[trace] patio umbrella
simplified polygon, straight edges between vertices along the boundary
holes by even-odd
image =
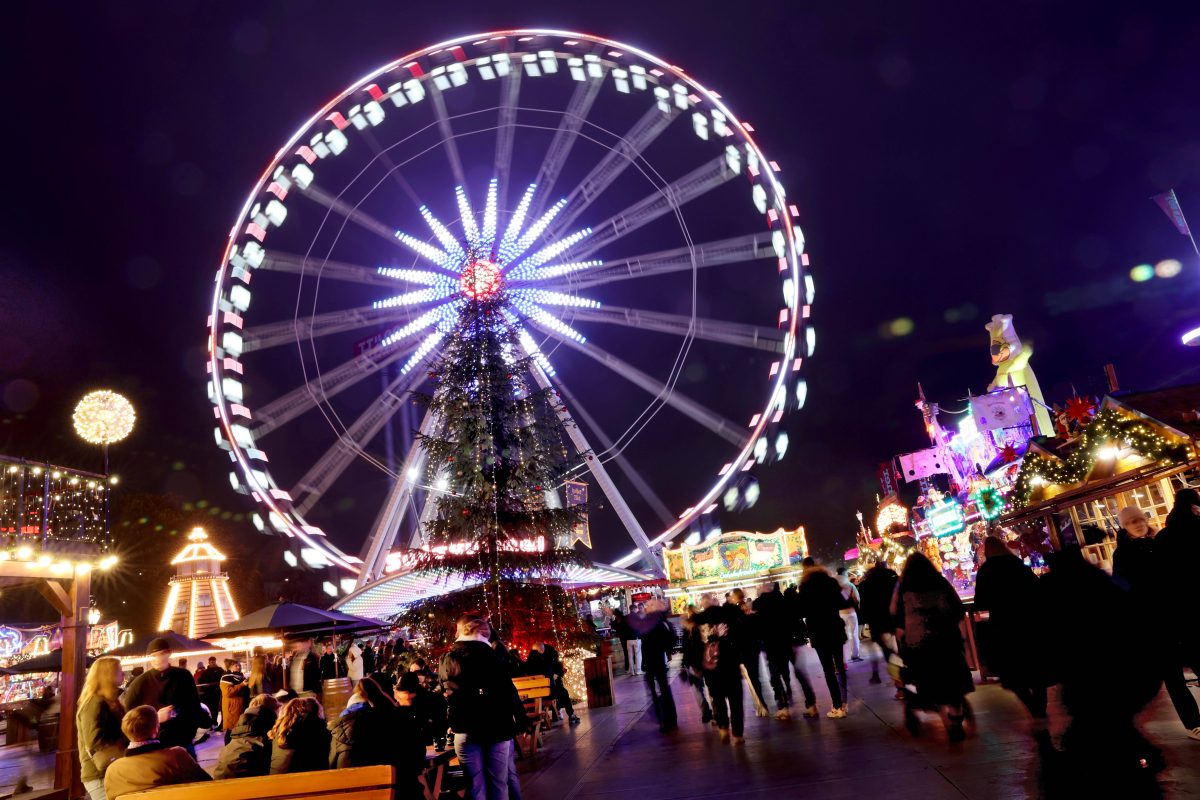
[[[62,650],[58,649],[26,660],[6,668],[0,668],[0,674],[11,675],[56,672],[62,672]],[[86,656],[86,665],[90,665],[95,659],[90,656]]]
[[[105,655],[120,657],[146,656],[148,647],[153,640],[159,638],[164,638],[170,643],[172,652],[183,653],[210,651],[214,649],[209,642],[189,638],[175,632],[168,630],[149,634],[139,638],[126,645],[107,652]]]
[[[209,640],[247,636],[287,633],[305,633],[322,634],[352,632],[387,627],[378,621],[334,611],[330,611],[300,604],[284,602],[270,605],[245,615],[233,622],[206,634],[205,638]]]

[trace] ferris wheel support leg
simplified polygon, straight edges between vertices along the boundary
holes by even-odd
[[[399,476],[392,486],[375,522],[363,553],[363,568],[356,581],[356,588],[360,588],[381,575],[387,556],[395,542],[397,534],[407,512],[416,483],[411,476],[413,471],[421,471],[425,461],[425,450],[418,443],[410,449]],[[436,425],[436,418],[431,412],[427,412],[420,428],[421,433],[429,434]]]
[[[647,536],[626,502],[617,489],[601,460],[593,456],[587,462],[588,468],[642,555],[650,571],[657,576],[662,576],[662,568],[654,554]],[[559,420],[575,448],[580,453],[589,453],[591,448],[578,425],[573,424],[565,411],[556,411]],[[534,364],[532,370],[535,380],[542,389],[555,389],[540,366]]]

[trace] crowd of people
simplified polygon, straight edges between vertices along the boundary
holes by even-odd
[[[156,638],[147,649],[148,665],[126,678],[118,658],[99,657],[89,669],[78,705],[78,744],[82,780],[91,800],[113,800],[129,792],[178,783],[386,764],[395,768],[397,798],[424,797],[417,780],[426,767],[427,747],[441,753],[451,744],[461,764],[470,799],[521,798],[516,771],[516,737],[528,733],[532,724],[511,678],[539,674],[549,679],[555,715],[565,712],[571,725],[580,722],[563,682],[565,668],[554,646],[537,642],[524,657],[502,643],[485,620],[464,618],[458,625],[456,642],[434,670],[425,658],[407,648],[403,639],[350,645],[340,654],[327,642],[318,656],[310,640],[295,641],[286,657],[256,651],[247,676],[235,660],[219,666],[214,656],[191,672],[183,659],[173,665],[169,640]],[[327,718],[322,692],[326,680],[348,676],[354,691],[338,716]],[[211,776],[197,764],[195,747],[218,729],[226,737]]]

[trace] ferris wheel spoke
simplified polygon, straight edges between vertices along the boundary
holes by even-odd
[[[651,330],[683,337],[692,336],[698,339],[771,352],[785,352],[785,332],[775,328],[685,315],[605,305],[597,308],[580,307],[572,310],[573,321],[593,322],[646,330]]]
[[[442,91],[432,80],[429,84],[430,91],[429,95],[435,114],[439,130],[443,138],[443,143],[451,169],[457,186],[466,186],[465,174],[455,141],[452,125],[449,118]]]
[[[395,246],[402,246],[395,236],[395,229],[391,228],[364,211],[345,202],[310,183],[306,186],[300,188],[300,193],[320,205],[359,225],[366,230],[375,234],[388,241]]]
[[[650,547],[649,540],[641,525],[611,479],[603,462],[600,458],[593,456],[585,461],[593,477],[644,558],[648,568],[656,574],[661,574],[662,570]],[[571,423],[568,412],[562,408],[554,410],[561,425],[579,454],[595,453],[579,426]],[[554,388],[543,368],[535,362],[530,369],[537,383],[542,390]]]
[[[674,523],[675,518],[669,509],[653,490],[649,483],[633,465],[623,451],[616,449],[614,441],[605,432],[565,383],[559,380],[555,385],[568,404],[572,414],[582,420],[592,432],[606,453],[611,453],[614,461],[638,493],[659,519],[662,524],[668,526]],[[595,457],[601,458],[598,452]]]
[[[365,285],[395,287],[395,279],[379,274],[379,269],[337,261],[312,259],[296,254],[268,250],[262,262],[257,269],[301,275],[312,275],[321,279],[335,280]]]
[[[377,327],[418,317],[447,304],[451,298],[403,306],[375,307],[360,307],[316,314],[306,318],[298,318],[248,327],[242,331],[243,352],[257,351],[305,340],[372,327]]]
[[[506,200],[508,187],[510,180],[512,154],[515,140],[517,108],[522,72],[519,68],[510,71],[502,80],[500,105],[498,115],[497,140],[494,163],[494,173],[498,186],[499,208],[507,208]]]
[[[398,376],[385,388],[381,397],[370,405],[338,438],[335,442],[296,483],[290,493],[296,509],[302,516],[309,511],[402,406],[405,394],[417,377],[412,372]]]
[[[387,152],[381,147],[377,139],[369,128],[363,128],[359,133],[387,170],[388,174],[412,202],[414,206],[420,206],[421,200],[408,182],[402,175],[398,167]]]
[[[553,278],[538,284],[549,288],[561,285],[579,291],[610,283],[687,271],[697,268],[702,268],[776,257],[769,233],[754,233],[706,243],[606,261],[599,265]]]
[[[388,495],[375,520],[362,553],[364,568],[358,577],[358,586],[362,586],[374,579],[382,576],[386,558],[394,545],[407,514],[412,510],[415,514],[414,494],[417,488],[414,476],[420,476],[426,460],[424,448],[419,444],[421,436],[430,435],[438,425],[437,416],[427,410],[419,428],[419,435],[415,440]]]
[[[252,411],[255,426],[251,431],[256,438],[267,434],[331,398],[385,367],[412,353],[416,348],[416,343],[388,348],[377,348],[322,373],[314,379],[285,393],[276,399]]]
[[[584,344],[534,319],[529,319],[529,323],[566,346],[586,355],[691,419],[714,434],[739,447],[745,446],[746,441],[745,429],[679,391],[631,365],[614,355],[592,343]]]
[[[675,181],[663,187],[593,228],[592,233],[579,247],[573,250],[572,257],[581,260],[639,228],[736,177],[738,173],[730,168],[726,158],[723,154]]]
[[[634,124],[616,146],[610,149],[600,161],[566,198],[567,202],[562,213],[549,230],[548,235],[552,238],[570,226],[622,173],[670,124],[678,114],[674,108],[666,114],[655,106],[649,109],[638,122]]]
[[[536,218],[540,215],[563,166],[571,151],[578,134],[603,84],[602,80],[594,79],[582,82],[577,85],[559,123],[534,182],[539,188],[530,216]]]

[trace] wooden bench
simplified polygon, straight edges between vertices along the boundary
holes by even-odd
[[[527,716],[533,725],[533,730],[531,734],[518,737],[518,742],[525,740],[528,744],[521,747],[523,756],[533,755],[541,745],[544,716],[543,700],[550,697],[550,680],[547,676],[540,676],[514,677],[513,682],[525,706]]]
[[[240,800],[272,800],[286,798],[297,800],[323,800],[347,796],[355,800],[393,800],[394,769],[389,766],[362,767],[240,778],[166,786],[127,794],[121,797],[131,800]]]

